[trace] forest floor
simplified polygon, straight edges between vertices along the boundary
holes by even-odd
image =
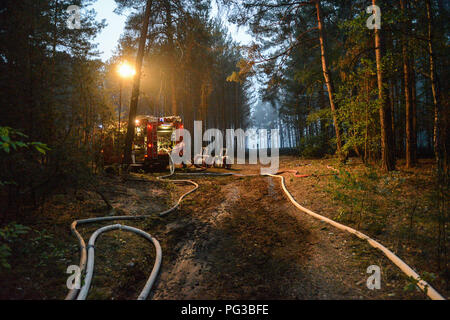
[[[370,247],[366,242],[310,217],[296,209],[287,199],[281,189],[279,179],[259,176],[245,177],[186,177],[199,183],[200,189],[186,198],[178,210],[163,217],[156,216],[142,221],[127,221],[121,223],[143,229],[159,240],[163,253],[161,272],[148,299],[426,299],[418,289],[406,290],[411,282],[380,252]],[[424,162],[414,171],[401,170],[387,175],[377,175],[357,161],[351,161],[341,169],[334,160],[301,160],[295,157],[281,157],[280,169],[293,169],[310,176],[299,179],[285,173],[287,187],[298,202],[309,209],[360,230],[379,241],[397,254],[421,275],[429,275],[431,284],[445,297],[449,297],[448,276],[441,272],[436,259],[436,227],[431,219],[433,200],[432,163]],[[104,202],[95,192],[79,191],[57,194],[35,214],[22,218],[18,222],[31,228],[30,232],[13,243],[10,270],[0,270],[0,299],[63,299],[66,293],[67,267],[79,263],[78,242],[69,230],[72,220],[109,215]],[[153,266],[155,255],[152,245],[138,236],[120,230],[102,235],[96,242],[95,274],[88,299],[136,299]],[[146,215],[166,209],[191,187],[157,181],[154,175],[135,175],[129,176],[105,176],[100,188],[120,215]],[[370,275],[366,271],[371,264],[381,267],[381,290],[369,290],[365,282]],[[86,242],[93,231],[110,222],[78,226]],[[233,166],[235,173],[259,174],[259,166]],[[149,181],[130,181],[136,177]],[[332,168],[340,170],[338,175]]]

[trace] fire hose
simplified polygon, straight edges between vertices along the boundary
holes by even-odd
[[[283,176],[277,175],[267,174],[267,176],[279,178],[281,181],[281,186],[284,192],[290,201],[295,207],[314,218],[329,224],[341,230],[346,231],[357,236],[359,238],[365,240],[373,247],[379,250],[404,273],[415,281],[420,289],[425,292],[430,299],[435,300],[445,300],[445,298],[441,295],[415,272],[415,271],[390,250],[375,240],[364,234],[354,229],[318,214],[300,205],[293,197],[287,189],[285,184],[285,180]]]
[[[85,300],[89,291],[94,271],[95,247],[94,247],[97,237],[102,233],[115,230],[122,230],[132,232],[140,235],[153,243],[156,249],[156,260],[152,271],[144,288],[139,295],[138,300],[144,300],[147,298],[159,272],[162,258],[161,248],[159,242],[149,234],[139,229],[133,227],[116,224],[97,229],[90,238],[88,248],[83,238],[76,228],[78,225],[92,223],[109,221],[130,220],[135,220],[146,219],[154,215],[144,215],[142,216],[111,216],[85,219],[74,221],[71,225],[71,231],[78,239],[80,247],[80,264],[79,262],[80,277],[86,270],[86,275],[83,287],[80,289],[74,288],[69,291],[65,299],[68,300]],[[198,184],[190,180],[170,180],[166,178],[174,175],[175,167],[169,152],[170,166],[170,174],[156,178],[162,181],[169,181],[175,183],[188,183],[194,185],[194,188],[183,194],[178,200],[174,206],[167,210],[160,212],[159,215],[162,216],[174,211],[178,208],[180,204],[185,197],[198,189]]]
[[[80,292],[76,300],[85,300],[87,296],[91,283],[93,277],[94,265],[94,258],[95,254],[94,249],[95,242],[98,236],[103,233],[114,230],[122,230],[126,231],[133,232],[142,236],[148,240],[153,243],[156,249],[156,260],[153,269],[149,278],[148,279],[146,284],[138,297],[138,300],[145,300],[149,294],[159,272],[160,267],[162,258],[162,253],[160,244],[157,240],[147,233],[139,229],[133,227],[117,224],[104,227],[99,229],[94,232],[89,241],[88,261],[87,266],[87,271],[85,279],[85,283]]]
[[[138,300],[143,300],[147,298],[159,272],[162,258],[161,248],[157,240],[147,233],[139,229],[118,224],[104,227],[96,230],[90,238],[88,247],[89,251],[87,256],[85,241],[76,229],[76,225],[97,222],[120,220],[135,220],[148,218],[152,215],[145,215],[143,216],[112,216],[86,219],[75,221],[71,224],[71,229],[78,239],[80,244],[81,255],[79,267],[82,273],[87,267],[85,282],[79,293],[79,289],[71,289],[67,295],[65,300],[71,300],[75,299],[82,300],[86,299],[93,276],[94,264],[95,242],[98,236],[102,233],[114,230],[123,230],[136,233],[142,236],[154,244],[156,249],[156,260],[152,271],[144,288],[139,295]],[[427,296],[433,300],[445,300],[445,298],[441,295],[423,279],[410,267],[390,250],[375,240],[364,234],[354,229],[318,214],[302,206],[295,200],[286,187],[284,177],[279,175],[267,174],[265,176],[275,177],[280,179],[282,189],[292,204],[298,209],[314,218],[329,224],[339,229],[355,235],[359,238],[365,240],[373,247],[379,250],[405,274],[416,281],[419,288],[427,294]],[[156,178],[162,181],[169,181],[175,183],[186,183],[194,185],[194,188],[183,194],[178,200],[174,206],[169,209],[159,213],[160,217],[177,209],[184,198],[198,189],[199,185],[191,180],[177,180],[167,179],[175,174],[175,166],[169,152],[170,174]],[[184,173],[181,175],[199,175],[222,176],[255,176],[230,173]]]

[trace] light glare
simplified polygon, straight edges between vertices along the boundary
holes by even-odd
[[[135,75],[136,73],[135,69],[130,65],[126,62],[124,62],[119,66],[118,71],[119,75],[124,78],[129,78]]]

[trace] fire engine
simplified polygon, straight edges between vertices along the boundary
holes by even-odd
[[[135,138],[133,142],[133,150],[132,154],[133,166],[142,166],[147,170],[161,170],[166,168],[169,163],[169,157],[168,152],[173,149],[173,147],[181,141],[182,137],[175,139],[175,130],[184,128],[182,120],[179,116],[159,117],[144,115],[136,116],[136,125]]]
[[[161,171],[167,168],[169,164],[169,154],[176,146],[180,147],[180,156],[182,156],[182,148],[180,143],[183,141],[183,136],[177,137],[175,133],[176,129],[185,129],[181,117],[177,116],[156,117],[149,115],[138,115],[135,120],[135,134],[132,147],[132,163],[129,168],[131,171],[134,168],[142,168],[147,171]],[[228,156],[226,148],[222,148],[218,155],[212,155],[208,152],[208,148],[204,147],[201,154],[195,156],[193,161],[189,161],[199,168],[203,167],[206,168],[212,167],[230,169],[232,165],[227,163]],[[102,152],[104,164],[111,165],[123,161],[124,154],[115,154],[113,149],[114,143],[113,138],[107,138],[103,145]],[[121,132],[122,138],[126,132],[126,125],[123,125]],[[183,162],[183,167],[188,166]]]

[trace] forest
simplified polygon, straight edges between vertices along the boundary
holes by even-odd
[[[298,147],[303,155],[318,157],[336,152],[345,158],[349,155],[359,156],[365,163],[380,160],[387,171],[395,169],[395,159],[406,159],[407,167],[414,167],[418,157],[429,157],[435,154],[443,170],[448,170],[448,119],[445,93],[448,89],[445,79],[448,71],[448,25],[445,18],[448,8],[443,1],[397,1],[394,5],[378,1],[382,9],[383,26],[376,36],[371,28],[363,28],[370,15],[366,13],[367,1],[303,1],[251,1],[237,2],[229,1],[234,4],[231,19],[238,23],[251,26],[251,31],[257,41],[249,50],[251,62],[259,68],[265,85],[261,88],[263,100],[269,102],[277,111],[282,125],[275,123],[269,125],[280,127],[282,147]]]
[[[287,262],[311,254],[295,236],[308,237],[305,229],[319,230],[321,239],[329,236],[316,221],[294,228],[298,221],[279,212],[283,198],[276,179],[264,177],[243,177],[255,173],[251,166],[232,166],[230,177],[203,176],[197,180],[208,186],[189,196],[167,224],[158,216],[136,226],[169,240],[161,244],[171,258],[163,259],[162,270],[174,261],[190,233],[200,232],[211,235],[217,244],[206,251],[215,261],[201,261],[215,276],[192,279],[192,292],[174,289],[175,283],[164,271],[155,285],[162,290],[151,297],[157,299],[413,299],[425,297],[412,289],[424,279],[449,298],[449,157],[450,149],[449,76],[449,3],[443,0],[330,0],[114,0],[115,14],[126,16],[125,26],[111,58],[102,61],[96,38],[112,21],[99,20],[93,6],[98,0],[3,0],[0,5],[0,278],[5,287],[0,290],[0,299],[64,299],[68,264],[77,265],[79,259],[74,236],[70,232],[70,223],[75,219],[106,216],[106,209],[121,213],[115,216],[136,216],[164,210],[187,195],[185,186],[172,186],[162,173],[129,172],[135,163],[137,116],[180,117],[184,129],[194,132],[194,121],[201,121],[205,129],[263,129],[279,131],[280,167],[278,175],[285,178],[293,196],[305,206],[379,240],[417,269],[424,270],[420,278],[399,276],[390,265],[382,278],[400,290],[363,293],[365,289],[342,289],[343,284],[327,285],[325,298],[318,290],[319,276],[312,276],[310,294],[286,292],[273,283],[297,283],[286,276],[304,264],[301,260],[293,266]],[[104,259],[121,255],[120,263],[140,266],[132,281],[114,272],[120,286],[107,281],[93,285],[92,299],[111,298],[128,299],[136,293],[128,288],[143,287],[149,261],[139,262],[114,247],[123,240],[110,236]],[[298,249],[277,248],[280,263],[272,261],[275,256],[263,250],[242,264],[252,265],[247,273],[231,268],[219,253],[236,246],[229,259],[249,257],[244,240],[278,248],[278,243],[298,243]],[[32,275],[59,273],[49,284],[25,284],[26,256],[36,263]],[[361,263],[377,255],[367,249],[343,236],[332,241],[350,243]],[[230,26],[245,29],[252,41],[244,44],[231,35]],[[70,7],[83,8],[76,27],[70,19],[77,19]],[[255,276],[268,274],[275,269],[270,285]],[[203,163],[203,170],[219,175],[228,175]],[[226,218],[204,222],[210,211]],[[231,283],[254,283],[240,292]],[[180,175],[197,174],[197,170],[183,166]],[[199,214],[198,218],[186,223],[187,214]],[[207,246],[209,242],[198,236],[196,244]],[[258,229],[269,238],[252,236]],[[146,151],[156,147],[146,139]],[[133,242],[132,254],[139,253],[138,245]],[[211,286],[219,289],[213,293],[205,289]],[[254,145],[247,139],[246,152]],[[271,207],[279,220],[273,222]],[[145,198],[155,202],[148,208]],[[197,283],[209,280],[209,286]]]

